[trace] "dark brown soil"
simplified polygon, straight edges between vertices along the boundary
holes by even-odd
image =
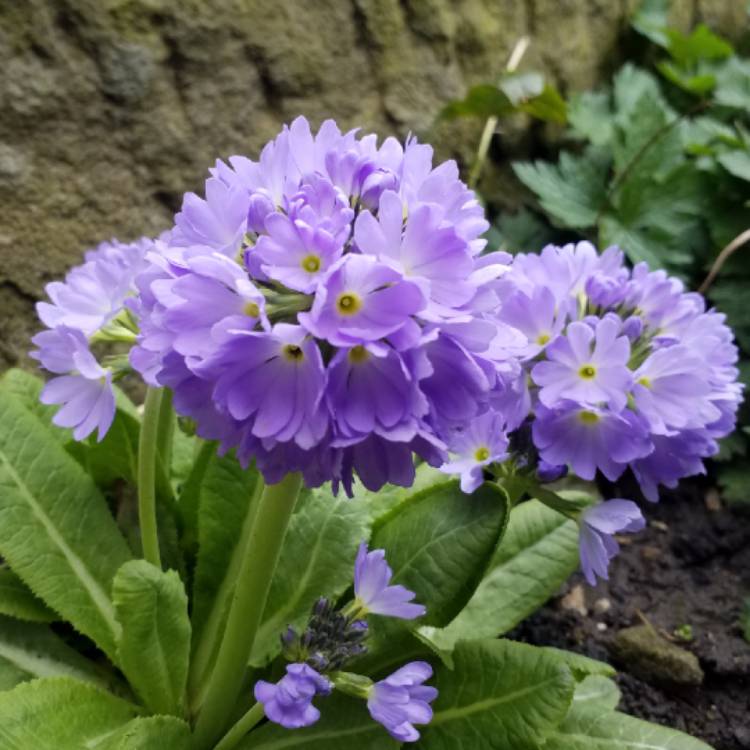
[[[688,732],[720,750],[750,750],[750,643],[744,640],[739,622],[743,599],[750,595],[750,505],[728,508],[718,503],[718,494],[697,483],[685,485],[679,492],[665,494],[661,503],[644,507],[650,525],[641,534],[625,540],[621,555],[612,563],[609,582],[602,582],[593,590],[577,575],[561,593],[573,596],[558,597],[516,629],[510,636],[533,643],[568,648],[615,664],[619,669],[618,681],[623,695],[620,707],[625,712]],[[628,671],[630,665],[618,663],[612,645],[618,630],[646,623],[696,655],[706,676],[701,687],[673,687],[646,682]],[[674,636],[674,630],[689,625],[694,636],[688,643]],[[579,599],[582,592],[588,614],[568,608]]]

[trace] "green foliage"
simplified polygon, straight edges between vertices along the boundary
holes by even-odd
[[[187,680],[190,651],[191,626],[188,616],[188,599],[178,574],[173,571],[164,572],[144,560],[135,560],[127,563],[118,571],[113,584],[113,599],[117,618],[122,630],[118,643],[119,662],[130,683],[150,710],[158,714],[182,715]]]
[[[750,597],[745,599],[740,617],[740,625],[742,629],[743,636],[748,643],[750,643]]]
[[[505,633],[547,601],[578,565],[578,536],[576,524],[533,499],[522,504],[513,510],[503,541],[493,557],[487,573],[468,604],[448,626],[442,629],[422,628],[421,632],[439,648],[449,650],[457,641],[468,638],[494,637]]]
[[[44,602],[92,639],[111,657],[115,658],[115,644],[120,630],[109,593],[115,572],[131,555],[101,495],[92,481],[36,417],[0,387],[0,552],[14,571]]]
[[[474,592],[494,552],[508,521],[509,505],[506,493],[495,484],[485,483],[468,497],[462,493],[456,481],[450,481],[419,492],[397,508],[375,531],[371,547],[387,549],[389,563],[393,570],[393,584],[402,584],[417,594],[416,600],[427,607],[426,624],[439,626],[446,625],[458,614]]]
[[[433,720],[425,729],[418,747],[427,750],[453,750],[458,747],[470,747],[474,750],[497,748],[512,748],[516,750],[537,750],[567,713],[573,697],[574,680],[568,668],[554,657],[535,647],[503,640],[461,642],[455,648],[453,669],[443,666],[437,668],[436,679],[439,695],[435,703]]]
[[[96,750],[187,750],[190,745],[190,729],[186,722],[171,716],[153,716],[144,718],[136,718],[127,723],[119,730],[105,739],[103,744],[96,744]]]
[[[9,691],[0,693],[0,750],[18,750],[22,749],[47,750],[64,750],[76,748],[94,748],[124,724],[137,716],[138,710],[135,706],[100,690],[92,685],[67,678],[54,677],[24,683]]]
[[[583,705],[587,707],[594,707],[610,710],[616,709],[621,697],[620,691],[615,682],[608,678],[598,675],[589,675],[580,682],[576,687],[573,700],[576,707]]]
[[[50,623],[56,619],[56,614],[45,605],[43,601],[38,598],[8,566],[0,566],[0,614],[32,622]]]

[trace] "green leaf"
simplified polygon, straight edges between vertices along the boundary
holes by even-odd
[[[750,109],[750,60],[743,59],[738,57],[731,57],[716,73],[717,85],[714,93],[714,97],[717,104],[741,110],[745,113]]]
[[[718,309],[727,315],[727,322],[733,330],[739,344],[746,350],[750,350],[750,306],[746,304],[745,297],[748,287],[748,280],[744,277],[724,277],[715,282],[710,291],[710,297]],[[738,252],[749,252],[745,247]]]
[[[582,156],[575,156],[562,151],[558,165],[540,161],[529,163],[516,163],[512,165],[517,177],[538,196],[541,206],[562,226],[574,228],[585,228],[595,225],[605,193],[608,176],[609,158],[601,152],[590,149]]]
[[[742,150],[733,150],[722,153],[717,157],[717,161],[732,175],[746,181],[750,181],[750,152],[744,149]]]
[[[572,651],[550,647],[543,647],[545,652],[562,662],[569,668],[576,679],[580,681],[589,676],[610,677],[614,676],[616,672],[614,668],[605,662],[593,659]]]
[[[53,425],[52,420],[57,410],[56,406],[42,404],[38,399],[45,382],[39,377],[20,369],[14,368],[5,372],[0,379],[0,388],[11,394],[48,429],[57,442],[63,445],[72,441],[72,431]]]
[[[495,637],[508,631],[533,612],[552,596],[578,565],[578,533],[576,524],[534,500],[518,505],[512,512],[506,533],[492,561],[488,572],[464,610],[444,629],[422,628],[420,632],[440,648],[448,651],[459,639]]]
[[[667,41],[667,51],[678,64],[684,67],[688,67],[704,60],[716,60],[730,57],[734,51],[732,45],[726,40],[712,32],[705,24],[699,24],[691,33],[686,35],[678,30],[671,28],[665,30]]]
[[[750,468],[745,461],[739,463],[721,467],[719,474],[719,480],[722,490],[722,497],[730,503],[735,503],[750,504]]]
[[[33,622],[48,623],[58,619],[56,614],[45,605],[43,601],[38,598],[8,566],[0,566],[0,614]]]
[[[95,744],[95,750],[187,750],[190,746],[190,728],[186,722],[171,716],[153,716],[133,719],[101,743]]]
[[[384,548],[393,571],[393,583],[403,585],[416,593],[416,601],[427,606],[427,614],[421,622],[434,625],[445,625],[459,612],[472,595],[484,572],[508,521],[509,503],[506,492],[494,484],[486,483],[469,496],[463,494],[455,480],[419,492],[398,508],[376,529],[371,542],[371,548]]]
[[[280,652],[280,636],[287,625],[300,626],[306,622],[315,601],[322,595],[335,599],[351,586],[357,548],[369,535],[369,509],[366,501],[342,497],[334,498],[324,489],[302,496],[290,523],[266,607],[262,624],[257,635],[251,661],[254,666],[263,665]]]
[[[115,643],[120,631],[110,597],[110,586],[116,570],[132,556],[101,495],[91,480],[35,417],[0,388],[0,552],[14,571],[44,602],[92,639],[111,657],[115,657]]]
[[[589,675],[575,687],[574,704],[579,705],[594,706],[601,709],[614,710],[620,702],[621,696],[620,691],[615,682],[609,678],[598,675]]]
[[[614,132],[613,114],[611,108],[609,92],[603,91],[585,92],[573,96],[568,106],[568,119],[574,136],[585,139],[598,146],[608,145],[612,140]]]
[[[545,86],[544,76],[540,73],[532,72],[516,73],[506,73],[502,78],[499,84],[499,88],[503,91],[514,105],[518,105],[541,95]]]
[[[450,102],[441,112],[439,116],[442,119],[452,119],[469,116],[484,118],[495,117],[502,117],[513,112],[516,107],[506,94],[497,87],[491,84],[481,84],[470,88],[463,100]]]
[[[521,208],[515,213],[503,213],[498,218],[496,228],[501,236],[496,249],[502,249],[512,253],[519,252],[533,252],[541,250],[545,245],[553,241],[556,235],[547,222],[527,209]]]
[[[663,61],[657,64],[657,68],[665,78],[687,92],[699,96],[703,96],[711,91],[716,86],[716,79],[714,75],[709,73],[697,74],[685,71],[669,61]]]
[[[705,743],[675,730],[655,724],[649,723],[596,705],[590,706],[580,702],[574,703],[572,709],[560,726],[554,730],[544,746],[546,750],[712,750]]]
[[[672,119],[676,114],[672,108],[668,105],[662,93],[658,78],[651,73],[637,67],[630,63],[625,63],[613,78],[613,100],[617,125],[626,126],[632,120],[633,112],[638,103],[645,98],[650,100],[663,109],[666,119]]]
[[[439,691],[431,723],[424,729],[423,736],[416,747],[420,750],[452,750],[463,747],[481,750],[499,748],[517,750],[537,750],[566,714],[573,696],[574,680],[569,670],[538,648],[505,640],[461,642],[457,645],[454,656],[454,669],[439,665],[436,671],[436,686]]]
[[[740,625],[744,639],[750,644],[750,598],[745,598],[740,616]]]
[[[188,600],[181,580],[175,571],[164,572],[144,560],[127,562],[118,572],[113,583],[113,598],[117,617],[123,629],[118,644],[119,663],[130,683],[150,710],[155,713],[181,715],[184,701],[189,663],[191,630],[188,614]]]
[[[54,677],[68,677],[94,684],[103,689],[117,686],[113,679],[109,679],[92,663],[66,644],[45,625],[33,623],[23,623],[10,618],[0,617],[0,690],[7,690],[21,682],[39,678]]]
[[[0,750],[70,750],[82,748],[96,748],[124,724],[137,716],[138,710],[135,706],[100,690],[86,683],[67,678],[47,678],[21,684],[12,690],[0,694]]]
[[[317,700],[321,713],[321,719],[312,726],[291,731],[273,723],[268,723],[253,732],[237,746],[237,750],[297,750],[303,748],[307,750],[394,750],[401,744],[390,738],[385,729],[370,717],[363,700],[355,699],[334,691],[330,697]]]
[[[556,88],[547,84],[538,95],[518,105],[519,110],[540,120],[560,124],[565,124],[567,120],[567,106],[564,99]]]
[[[642,0],[631,19],[631,25],[639,32],[655,43],[661,46],[666,46],[667,42],[665,31],[668,24],[668,16],[670,5],[670,0]]]

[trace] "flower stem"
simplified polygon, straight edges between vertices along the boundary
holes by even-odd
[[[214,750],[233,750],[240,741],[264,716],[264,708],[262,703],[255,703],[228,732],[215,747]]]
[[[140,433],[138,453],[138,485],[139,521],[144,559],[160,568],[161,566],[156,515],[156,472],[158,457],[158,439],[160,415],[163,393],[162,389],[149,388],[146,397]]]
[[[196,750],[209,750],[217,740],[226,724],[239,693],[252,649],[261,621],[272,579],[281,550],[283,541],[301,486],[301,475],[294,473],[286,476],[280,483],[266,487],[260,499],[254,522],[247,539],[228,616],[224,634],[197,719],[194,736]]]

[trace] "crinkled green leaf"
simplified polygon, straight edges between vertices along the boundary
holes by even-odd
[[[574,702],[572,709],[558,728],[554,730],[544,746],[545,750],[712,750],[707,744],[680,732],[660,725],[649,723],[597,705],[590,706],[582,702]]]
[[[450,481],[421,491],[400,506],[378,526],[373,535],[371,548],[384,548],[393,573],[392,583],[403,585],[416,593],[416,600],[427,607],[427,613],[422,622],[434,625],[445,625],[459,612],[472,595],[484,573],[507,523],[509,511],[508,495],[495,484],[484,483],[471,495],[464,494],[456,481]]]
[[[12,368],[5,372],[0,379],[0,388],[11,394],[46,427],[47,427],[57,442],[63,445],[72,441],[72,431],[53,425],[52,420],[57,410],[56,406],[42,404],[39,398],[44,382],[40,377],[16,368]]]
[[[57,615],[44,604],[23,582],[9,567],[0,564],[0,614],[28,621],[46,623],[59,619]]]
[[[609,157],[601,152],[590,149],[583,155],[578,157],[562,151],[558,165],[541,161],[513,164],[513,170],[521,181],[538,196],[541,205],[562,226],[574,228],[586,228],[595,224],[606,192],[609,164]]]
[[[442,649],[449,650],[460,639],[494,637],[507,632],[548,600],[578,566],[578,534],[576,524],[533,499],[513,509],[505,535],[491,562],[487,573],[463,611],[444,629],[422,627],[420,632]]]
[[[119,628],[110,596],[111,583],[118,568],[131,557],[127,544],[118,530],[105,501],[91,480],[34,416],[5,391],[0,388],[0,552],[14,571],[44,602],[92,639],[113,659]]]
[[[420,750],[494,750],[498,748],[513,750],[538,750],[565,715],[571,704],[575,682],[568,668],[537,647],[502,640],[460,642],[454,651],[454,669],[437,666],[435,682],[440,694],[434,704],[434,714],[431,723],[424,728],[422,738],[416,746]]]
[[[280,636],[288,625],[301,626],[306,622],[315,601],[321,596],[335,598],[351,586],[357,548],[369,535],[369,509],[366,500],[331,496],[330,491],[322,489],[301,497],[289,527],[269,595],[262,623],[256,638],[251,664],[262,665],[280,652]]]
[[[621,696],[619,689],[614,681],[601,675],[589,675],[576,686],[573,700],[576,705],[594,706],[601,709],[614,710],[620,702]]]
[[[191,627],[188,615],[188,602],[182,581],[175,571],[163,571],[143,559],[127,562],[118,572],[113,583],[113,597],[116,615],[123,629],[118,644],[119,663],[128,680],[148,708],[154,713],[182,715],[190,654]]]
[[[40,678],[65,676],[94,684],[103,689],[115,687],[116,683],[94,664],[66,644],[46,626],[38,623],[26,623],[0,616],[0,689],[6,690],[21,682]]]
[[[402,745],[390,737],[384,728],[370,717],[364,701],[335,692],[329,697],[315,700],[321,711],[321,719],[310,727],[291,731],[270,722],[253,732],[237,746],[237,750],[354,750],[394,750]]]
[[[172,716],[152,716],[141,718],[135,718],[100,743],[95,745],[95,750],[190,750],[190,729],[187,723]]]
[[[137,716],[138,708],[87,683],[64,677],[53,677],[27,682],[19,685],[12,690],[0,693],[0,750],[76,750],[101,747],[113,733],[126,723]]]

